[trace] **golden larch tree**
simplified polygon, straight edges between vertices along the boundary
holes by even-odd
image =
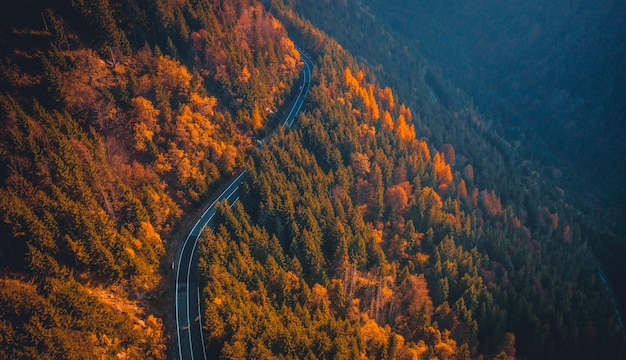
[[[435,180],[438,186],[438,189],[441,194],[445,194],[448,190],[449,186],[453,179],[452,173],[449,165],[444,161],[444,157],[438,152],[436,152],[433,161],[433,168],[434,172]]]

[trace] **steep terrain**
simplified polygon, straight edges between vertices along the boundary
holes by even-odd
[[[378,85],[373,71],[355,61],[343,48],[281,3],[273,1],[272,8],[286,24],[296,40],[317,59],[311,98],[296,130],[276,139],[255,154],[247,182],[250,196],[233,210],[223,206],[217,232],[207,234],[204,257],[206,340],[209,351],[234,358],[251,353],[254,357],[284,354],[295,357],[455,357],[598,358],[619,356],[621,335],[611,297],[599,274],[599,264],[588,249],[585,216],[568,204],[562,191],[528,161],[487,123],[463,94],[444,100],[438,96],[447,85],[433,67],[424,69],[413,109],[403,105],[390,88]],[[302,14],[340,27],[354,24],[329,17],[329,12],[348,18],[355,17],[367,25],[367,9],[349,8],[347,4],[305,3],[300,7]]]
[[[625,194],[623,184],[626,180],[626,163],[623,152],[625,82],[625,7],[623,2],[611,1],[594,4],[579,1],[542,3],[483,1],[470,5],[452,1],[433,2],[415,1],[346,1],[334,3],[290,1],[290,6],[335,38],[373,70],[380,80],[392,87],[413,108],[418,109],[428,130],[424,134],[436,145],[450,141],[476,164],[490,160],[471,143],[476,142],[476,135],[458,131],[455,118],[443,116],[446,111],[453,115],[467,106],[479,110],[490,131],[490,139],[511,164],[520,164],[518,173],[508,174],[498,187],[503,198],[520,196],[519,187],[505,183],[532,172],[523,168],[528,164],[543,177],[546,187],[562,189],[568,202],[585,214],[580,220],[587,229],[585,236],[615,285],[626,280],[626,267],[621,259],[626,250],[623,233],[626,222]],[[615,286],[622,308],[626,308],[626,287]],[[497,173],[490,170],[491,182]]]
[[[573,201],[560,182],[559,171],[540,148],[529,149],[523,131],[510,138],[490,118],[492,113],[450,80],[440,66],[425,58],[416,46],[381,24],[363,1],[328,2],[227,0],[19,2],[13,12],[4,12],[0,24],[0,102],[3,125],[0,134],[0,269],[0,358],[176,358],[169,279],[178,233],[188,233],[187,223],[228,177],[246,165],[240,201],[233,207],[217,204],[214,231],[205,231],[200,240],[199,265],[204,343],[212,357],[231,358],[619,358],[624,336],[594,251],[595,213]],[[314,63],[310,92],[294,129],[279,128],[282,107],[295,91],[302,64],[295,42],[310,55]],[[257,148],[256,140],[277,129],[276,135]]]
[[[255,2],[112,2],[104,1],[54,2],[37,1],[17,4],[12,12],[3,13],[1,76],[2,129],[0,135],[0,195],[1,223],[0,263],[3,271],[0,358],[78,358],[127,356],[165,358],[168,335],[162,324],[174,305],[166,303],[162,275],[169,268],[168,253],[171,237],[185,213],[202,204],[219,185],[220,178],[237,172],[257,137],[262,137],[266,128],[274,127],[271,114],[279,107],[299,74],[300,58],[282,25]]]

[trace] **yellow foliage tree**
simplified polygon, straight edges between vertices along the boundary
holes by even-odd
[[[132,108],[130,112],[131,120],[134,124],[133,127],[134,133],[135,149],[142,151],[146,149],[147,143],[151,142],[155,133],[159,131],[159,127],[157,124],[157,118],[160,112],[159,110],[155,108],[151,101],[143,97],[139,96],[132,99],[131,102]]]
[[[211,139],[211,135],[213,134],[215,127],[208,118],[199,112],[194,112],[188,105],[182,105],[177,115],[176,128],[178,139],[182,144],[183,142],[185,148],[197,147],[204,148],[208,146],[212,140]]]
[[[401,104],[399,112],[399,114],[404,116],[407,122],[412,123],[413,120],[411,111],[409,107],[405,106],[405,104]]]
[[[186,67],[180,64],[178,60],[173,59],[168,56],[162,56],[157,59],[157,74],[165,87],[179,95],[184,95],[188,94],[192,77]]]
[[[206,97],[198,94],[193,91],[190,96],[188,104],[191,109],[195,112],[199,113],[207,117],[210,117],[214,115],[214,109],[217,103],[217,99],[214,97]]]
[[[392,90],[389,86],[386,86],[381,92],[381,100],[387,111],[393,111],[395,108],[395,103],[394,96]]]
[[[255,130],[255,131],[259,129],[263,126],[263,118],[258,107],[258,105],[255,105],[250,118],[250,124],[253,130]]]
[[[425,207],[429,208],[433,208],[437,210],[441,210],[443,205],[440,195],[437,193],[431,188],[427,186],[422,188],[422,191],[421,196],[424,200],[427,206]]]
[[[408,124],[406,119],[404,115],[400,114],[396,122],[395,130],[400,138],[407,143],[414,139],[415,139],[416,135],[415,130],[412,124],[410,125]]]
[[[361,334],[364,342],[367,354],[373,355],[377,353],[378,349],[384,348],[388,344],[388,340],[391,332],[389,328],[384,328],[380,326],[372,319],[369,317],[361,327]]]
[[[329,312],[329,305],[330,303],[328,295],[328,290],[323,286],[317,283],[311,288],[311,294],[309,299],[310,305],[313,309],[318,309],[325,313]]]
[[[417,152],[421,157],[421,159],[427,163],[430,163],[431,157],[430,150],[427,143],[424,141],[419,141],[418,139],[417,144]]]
[[[453,179],[452,173],[449,164],[445,162],[444,157],[438,152],[436,152],[433,160],[433,164],[435,180],[438,186],[438,190],[443,194],[447,193],[449,186]]]
[[[147,143],[149,143],[153,140],[154,132],[149,129],[145,123],[137,123],[134,125],[134,129],[135,137],[134,135],[135,142],[134,146],[136,150],[143,151],[147,149]]]
[[[240,73],[239,74],[239,81],[244,82],[242,83],[247,83],[251,76],[250,72],[247,66],[244,66]]]
[[[376,99],[374,95],[374,87],[372,83],[368,88],[368,90],[365,95],[367,99],[366,104],[367,104],[368,112],[371,118],[374,120],[378,119],[380,116],[380,112]]]
[[[361,100],[365,108],[364,111],[371,119],[375,120],[380,118],[380,110],[374,94],[374,84],[369,84],[362,88],[361,84],[364,80],[364,73],[361,69],[355,78],[350,68],[346,67],[344,73],[344,81],[351,96],[358,96]]]
[[[345,71],[344,72],[344,79],[346,86],[347,84],[348,89],[354,92],[357,92],[360,87],[358,81],[354,76],[351,71],[349,67],[346,67]]]
[[[383,114],[382,121],[382,128],[385,130],[390,130],[394,128],[394,122],[392,117],[390,113],[386,110]]]

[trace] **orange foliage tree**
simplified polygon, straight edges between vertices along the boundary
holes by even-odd
[[[151,101],[143,97],[139,96],[131,100],[132,107],[130,112],[131,120],[134,124],[133,128],[134,132],[134,146],[136,150],[142,151],[146,149],[148,143],[152,142],[154,134],[160,130],[157,124],[157,118],[160,112],[159,110],[155,108]]]
[[[406,191],[404,187],[400,185],[396,185],[386,190],[384,201],[392,216],[398,216],[403,214],[406,209],[408,205],[408,196]]]
[[[449,164],[445,162],[444,157],[438,152],[436,152],[433,161],[433,167],[435,179],[440,193],[443,194],[447,193],[449,186],[453,179],[451,170]]]
[[[408,123],[407,120],[410,121],[401,113],[398,117],[396,124],[395,129],[398,135],[401,139],[407,143],[414,139],[415,139],[416,135],[415,130],[413,125]]]
[[[503,214],[502,204],[498,196],[496,195],[494,189],[489,192],[483,189],[480,193],[480,201],[488,215],[491,217],[494,217]]]

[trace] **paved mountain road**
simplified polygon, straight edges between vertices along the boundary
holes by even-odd
[[[226,188],[207,208],[195,224],[186,238],[179,252],[178,260],[174,264],[176,268],[176,291],[175,298],[178,359],[206,359],[207,356],[203,338],[200,299],[200,291],[197,280],[198,279],[197,268],[198,255],[196,251],[198,240],[203,230],[208,226],[213,227],[212,220],[215,214],[215,205],[219,202],[227,200],[231,207],[238,199],[239,187],[246,171],[245,169],[230,182]],[[299,89],[298,96],[282,124],[282,127],[290,127],[301,110],[306,96],[309,91],[313,64],[309,58],[302,50],[298,49],[304,62],[303,77],[303,83]]]

